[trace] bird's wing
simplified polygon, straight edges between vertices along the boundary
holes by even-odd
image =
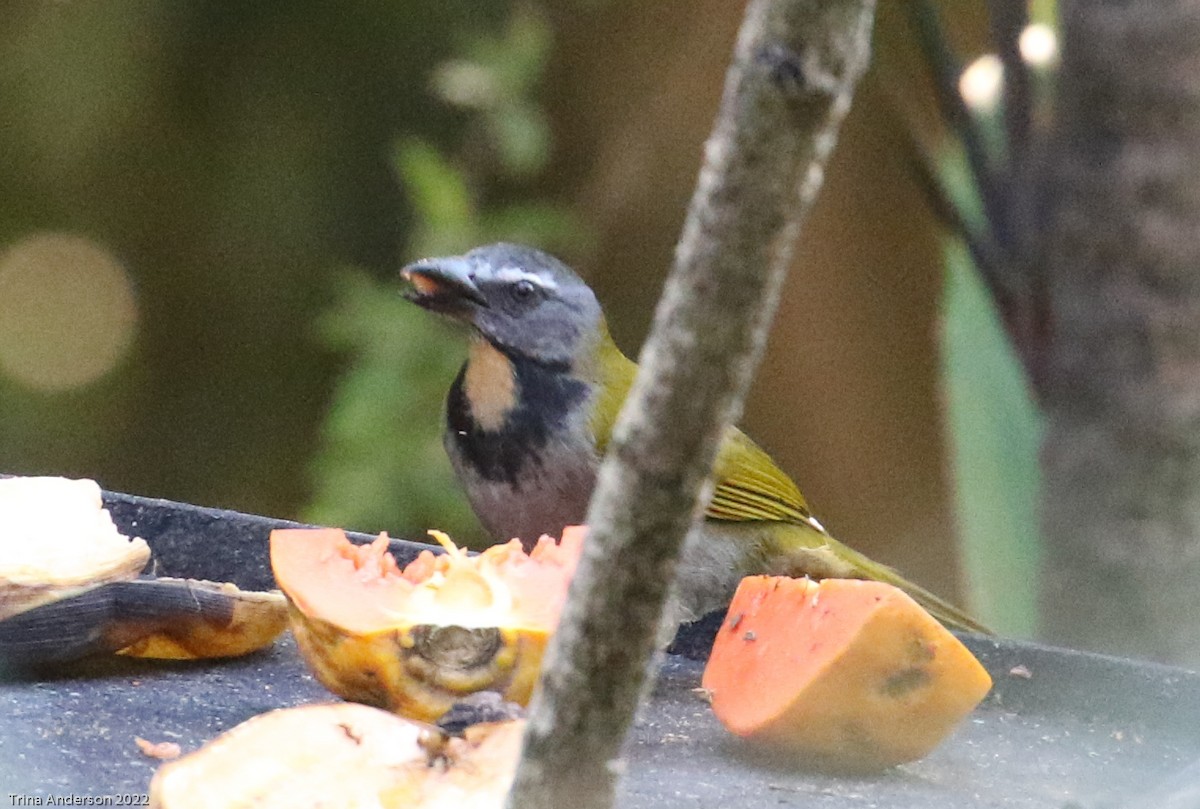
[[[732,521],[760,521],[798,523],[810,526],[824,533],[823,527],[811,516],[806,502],[793,481],[747,436],[735,427],[729,427],[714,464],[715,492],[705,513],[709,519]],[[592,410],[590,425],[599,455],[606,451],[614,422],[636,375],[637,366],[620,352],[605,331],[598,347],[595,362],[585,373],[601,392]]]
[[[705,514],[710,519],[730,521],[765,521],[803,523],[824,531],[811,515],[806,502],[793,481],[775,465],[771,458],[740,430],[730,428],[719,450],[714,467],[715,490]]]

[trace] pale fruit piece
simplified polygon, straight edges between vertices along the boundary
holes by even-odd
[[[427,741],[436,731],[378,709],[351,703],[340,703],[277,710],[246,721],[195,752],[161,767],[150,784],[150,806],[165,809],[283,809],[371,807],[386,809],[486,809],[502,806],[516,768],[524,722],[514,721],[469,727],[466,737],[432,745]]]
[[[106,582],[136,578],[150,558],[150,549],[143,539],[122,536],[102,504],[101,491],[95,481],[48,477],[0,478],[0,619],[58,598],[65,594]]]

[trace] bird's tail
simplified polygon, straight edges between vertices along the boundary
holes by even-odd
[[[875,580],[890,584],[905,592],[923,608],[948,628],[990,635],[992,631],[961,609],[902,577],[898,572],[873,560],[836,540],[814,522],[806,523],[792,523],[783,531],[778,523],[762,536],[761,546],[766,550],[763,565],[767,572],[796,576],[808,575],[814,578],[850,578]]]
[[[959,630],[990,635],[995,633],[963,610],[904,578],[897,572],[891,568],[876,562],[830,537],[829,542],[836,555],[855,570],[855,577],[880,581],[890,584],[903,591],[917,602],[924,609],[949,628]]]

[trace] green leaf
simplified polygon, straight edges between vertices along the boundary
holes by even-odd
[[[396,172],[423,227],[429,230],[447,230],[452,233],[474,228],[474,211],[466,178],[434,147],[415,138],[407,138],[396,144],[395,164]]]
[[[586,228],[580,221],[579,217],[559,204],[547,202],[512,203],[482,215],[481,228],[486,241],[507,241],[537,245],[553,253],[570,253],[584,248]]]
[[[533,97],[535,86],[543,76],[553,43],[553,33],[544,13],[536,4],[521,3],[516,6],[503,35],[480,38],[467,51],[469,58],[491,73],[503,99],[515,100]]]
[[[1040,488],[1038,456],[1042,424],[1022,369],[981,280],[960,241],[947,241],[941,342],[942,372],[956,511],[972,607],[981,620],[1002,634],[1032,637],[1037,629],[1037,575],[1039,567],[1038,493]]]
[[[548,124],[542,112],[533,105],[515,103],[497,109],[487,117],[489,132],[497,148],[501,166],[509,175],[519,178],[530,178],[542,171],[549,159],[551,137]]]
[[[1033,0],[1030,4],[1029,18],[1031,23],[1039,23],[1057,26],[1059,11],[1058,7],[1059,5],[1058,0]]]

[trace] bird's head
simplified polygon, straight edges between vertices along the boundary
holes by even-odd
[[[469,325],[478,335],[504,353],[548,365],[572,367],[581,353],[586,352],[601,334],[606,334],[602,311],[593,292],[569,267],[547,253],[521,245],[498,243],[477,248],[461,256],[425,259],[404,266],[401,274],[413,287],[406,297],[421,307]]]

